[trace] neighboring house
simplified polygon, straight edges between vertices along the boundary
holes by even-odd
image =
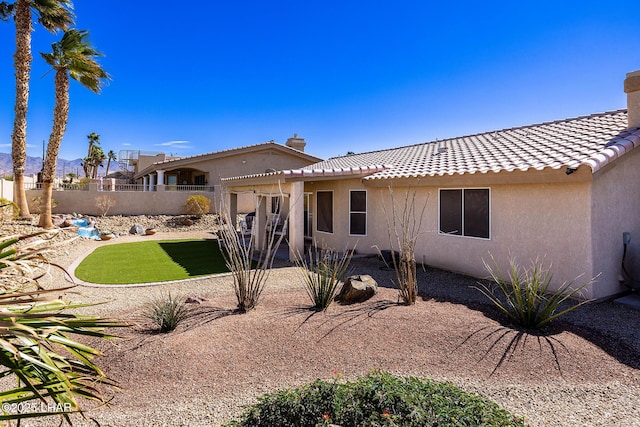
[[[601,298],[624,291],[619,282],[623,232],[628,232],[640,242],[640,150],[634,150],[640,143],[640,75],[639,71],[627,75],[625,90],[628,95],[628,109],[366,153],[334,158],[301,168],[224,179],[233,213],[236,195],[249,190],[255,191],[260,203],[254,224],[258,231],[265,225],[271,198],[278,192],[285,196],[288,209],[290,256],[304,247],[304,240],[312,238],[320,245],[343,249],[357,244],[357,252],[372,253],[389,248],[388,223],[391,210],[390,187],[394,190],[396,209],[403,209],[405,193],[415,190],[417,211],[426,204],[416,251],[416,260],[435,267],[482,277],[487,275],[482,263],[492,255],[501,262],[513,255],[523,266],[538,257],[553,265],[555,285],[580,276],[578,282],[599,275],[596,281],[584,290],[583,298]]]
[[[134,162],[134,179],[147,191],[157,191],[159,185],[164,185],[164,191],[180,190],[214,192],[214,206],[217,207],[220,201],[220,180],[224,177],[259,173],[278,170],[299,168],[322,160],[304,152],[306,142],[296,134],[283,145],[275,142],[269,142],[192,156],[184,157],[168,157],[163,154],[151,156],[139,155]],[[239,212],[249,212],[255,209],[252,194],[240,197]]]

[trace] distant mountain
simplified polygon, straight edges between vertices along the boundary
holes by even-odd
[[[56,170],[56,175],[61,177],[65,174],[70,173],[75,173],[81,176],[84,176],[83,170],[81,164],[81,159],[70,160],[58,159]],[[12,158],[10,153],[0,153],[0,177],[13,175],[13,167]],[[42,158],[27,156],[27,159],[25,167],[25,174],[28,175],[36,174],[40,172],[42,168]]]

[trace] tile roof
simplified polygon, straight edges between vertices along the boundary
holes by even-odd
[[[586,116],[436,141],[384,150],[332,158],[295,171],[284,171],[284,175],[295,176],[341,175],[337,171],[360,170],[369,167],[374,169],[365,179],[381,179],[452,175],[536,169],[541,170],[546,168],[557,169],[565,167],[574,168],[586,164],[594,172],[634,148],[640,145],[640,129],[627,130],[627,110],[620,110]]]

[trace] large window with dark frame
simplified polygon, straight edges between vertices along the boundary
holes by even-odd
[[[367,194],[366,190],[351,190],[350,193],[350,235],[366,235],[367,231]]]
[[[316,191],[317,223],[316,229],[321,232],[333,233],[333,191]]]
[[[479,189],[441,189],[439,192],[439,229],[440,233],[488,239],[490,238],[490,192],[488,188],[481,188]]]

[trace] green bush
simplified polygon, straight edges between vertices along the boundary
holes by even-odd
[[[184,298],[175,298],[169,293],[167,297],[162,296],[149,303],[144,315],[156,325],[162,333],[170,332],[174,330],[182,320],[186,319],[190,315],[190,310]]]
[[[579,295],[583,289],[595,280],[594,278],[574,287],[574,281],[562,283],[558,289],[550,292],[550,286],[552,281],[551,266],[545,267],[539,259],[533,260],[530,268],[522,268],[513,257],[509,259],[509,271],[507,276],[502,272],[493,256],[491,256],[492,266],[483,261],[485,268],[489,273],[495,286],[491,288],[481,283],[476,288],[481,292],[517,326],[527,329],[536,330],[540,329],[553,320],[588,302],[587,300],[571,304],[570,299]],[[562,310],[560,306],[566,303],[570,305]]]
[[[187,214],[195,216],[200,217],[210,212],[210,208],[211,200],[205,196],[199,195],[192,195],[187,198],[185,206]]]
[[[303,387],[275,392],[261,396],[256,404],[250,407],[236,420],[229,422],[226,427],[271,426],[290,427],[327,425],[333,423],[343,427],[390,426],[422,427],[427,426],[524,426],[524,421],[501,409],[498,405],[475,394],[464,392],[449,383],[442,383],[410,377],[404,379],[395,377],[387,373],[374,372],[353,382],[329,382],[317,380]]]

